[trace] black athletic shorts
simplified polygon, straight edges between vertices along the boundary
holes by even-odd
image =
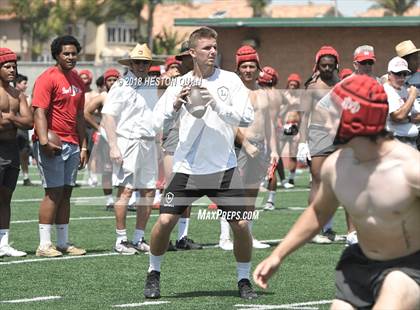
[[[8,188],[13,191],[16,187],[17,182],[19,174],[19,168],[20,164],[19,159],[19,151],[18,147],[17,140],[0,140],[0,185]]]
[[[354,244],[345,249],[336,268],[336,298],[347,302],[359,309],[370,309],[374,304],[378,296],[382,283],[387,275],[393,271],[400,271],[406,274],[420,285],[420,251],[408,256],[403,257],[386,261],[378,261],[367,258],[362,251],[358,244]]]
[[[178,214],[182,214],[186,208],[198,199],[204,196],[208,196],[222,211],[229,211],[229,214],[225,213],[227,220],[238,220],[243,218],[243,212],[245,211],[246,203],[245,194],[240,177],[236,169],[231,169],[217,173],[205,175],[191,175],[180,173],[175,173],[164,193],[160,208],[160,213]]]
[[[30,152],[29,135],[28,130],[19,129],[18,128],[16,137],[19,151],[22,152],[26,152],[28,155]]]

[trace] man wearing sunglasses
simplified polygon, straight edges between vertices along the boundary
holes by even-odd
[[[147,78],[149,69],[154,60],[152,60],[152,53],[146,44],[137,44],[127,57],[119,60],[120,64],[128,67],[129,71],[110,88],[102,110],[102,125],[105,129],[110,151],[110,158],[113,163],[112,176],[112,185],[118,188],[117,200],[114,206],[116,221],[116,241],[114,250],[123,255],[132,255],[140,252],[147,252],[149,247],[144,238],[144,233],[151,211],[155,190],[157,175],[157,152],[155,140],[156,132],[153,126],[153,108],[157,100],[157,89]],[[126,213],[129,200],[134,191],[140,191],[142,199],[140,202],[136,201],[137,209],[135,232],[131,243],[128,243],[126,225]]]
[[[367,75],[373,77],[374,77],[373,70],[373,65],[375,64],[376,58],[374,52],[374,48],[371,46],[367,45],[364,45],[357,47],[354,52],[354,57],[353,66],[355,70],[355,74]]]
[[[389,115],[387,121],[387,130],[393,132],[396,138],[405,143],[415,148],[416,148],[416,139],[419,133],[417,127],[412,121],[412,116],[415,115],[414,104],[417,94],[417,90],[415,86],[406,87],[405,82],[406,76],[411,72],[409,71],[407,61],[400,57],[395,57],[388,63],[388,80],[384,85],[385,92],[387,93],[389,106]]]

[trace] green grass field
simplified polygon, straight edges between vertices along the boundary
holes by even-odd
[[[259,299],[249,302],[237,298],[236,269],[233,254],[214,247],[219,236],[220,228],[219,221],[197,221],[198,207],[193,208],[188,235],[196,241],[208,245],[205,249],[199,251],[169,252],[165,255],[162,267],[161,284],[162,298],[157,303],[147,304],[142,292],[148,263],[148,255],[122,256],[114,254],[112,250],[115,240],[115,223],[112,212],[106,211],[102,202],[97,197],[102,195],[100,188],[81,187],[74,190],[70,226],[70,238],[72,242],[87,249],[88,253],[85,257],[68,259],[64,258],[48,259],[37,258],[34,253],[38,244],[38,209],[43,190],[40,186],[26,187],[19,185],[13,195],[11,234],[10,239],[15,247],[28,252],[28,256],[24,258],[0,258],[0,309],[107,309],[117,305],[123,305],[148,309],[327,309],[334,296],[334,268],[344,247],[344,244],[321,245],[309,244],[289,257],[271,281],[269,289],[265,291],[258,289]],[[261,240],[281,239],[305,207],[307,199],[307,172],[297,178],[297,188],[288,191],[279,190],[276,203],[277,211],[261,212],[259,220],[254,223],[254,235]],[[335,230],[339,233],[345,233],[344,211],[340,208],[335,219]],[[265,250],[253,250],[253,268],[271,252],[272,248]],[[127,230],[130,238],[134,229],[134,213],[129,213]],[[149,239],[150,230],[159,214],[155,209],[149,222],[145,238]],[[22,299],[32,299],[38,297],[50,297],[51,299],[35,301],[15,302]],[[37,170],[31,166],[31,178],[37,180]]]

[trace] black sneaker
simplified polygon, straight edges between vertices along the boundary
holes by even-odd
[[[177,241],[176,242],[176,248],[180,250],[196,250],[201,249],[203,248],[201,244],[195,243],[194,242],[192,239],[187,238],[187,236],[184,236],[183,238]]]
[[[34,186],[34,184],[30,181],[29,177],[28,179],[24,179],[23,182],[23,186]]]
[[[168,246],[167,251],[177,251],[177,248],[173,245],[172,241],[169,241],[169,242]]]
[[[144,290],[144,294],[145,298],[156,299],[160,298],[160,272],[156,271],[152,271],[147,274],[147,276]]]
[[[254,291],[252,287],[252,285],[248,279],[241,279],[238,283],[239,294],[241,298],[250,300],[252,299],[256,299],[258,296]]]

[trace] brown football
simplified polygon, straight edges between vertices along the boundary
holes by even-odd
[[[54,144],[60,147],[62,147],[62,142],[58,135],[53,131],[52,130],[48,130],[48,140]]]
[[[190,94],[187,98],[187,102],[188,102],[186,106],[187,111],[195,117],[197,118],[201,118],[203,117],[205,113],[207,108],[206,105],[208,101],[208,100],[203,98],[200,91],[200,90],[204,89],[197,86],[192,86],[191,89]]]

